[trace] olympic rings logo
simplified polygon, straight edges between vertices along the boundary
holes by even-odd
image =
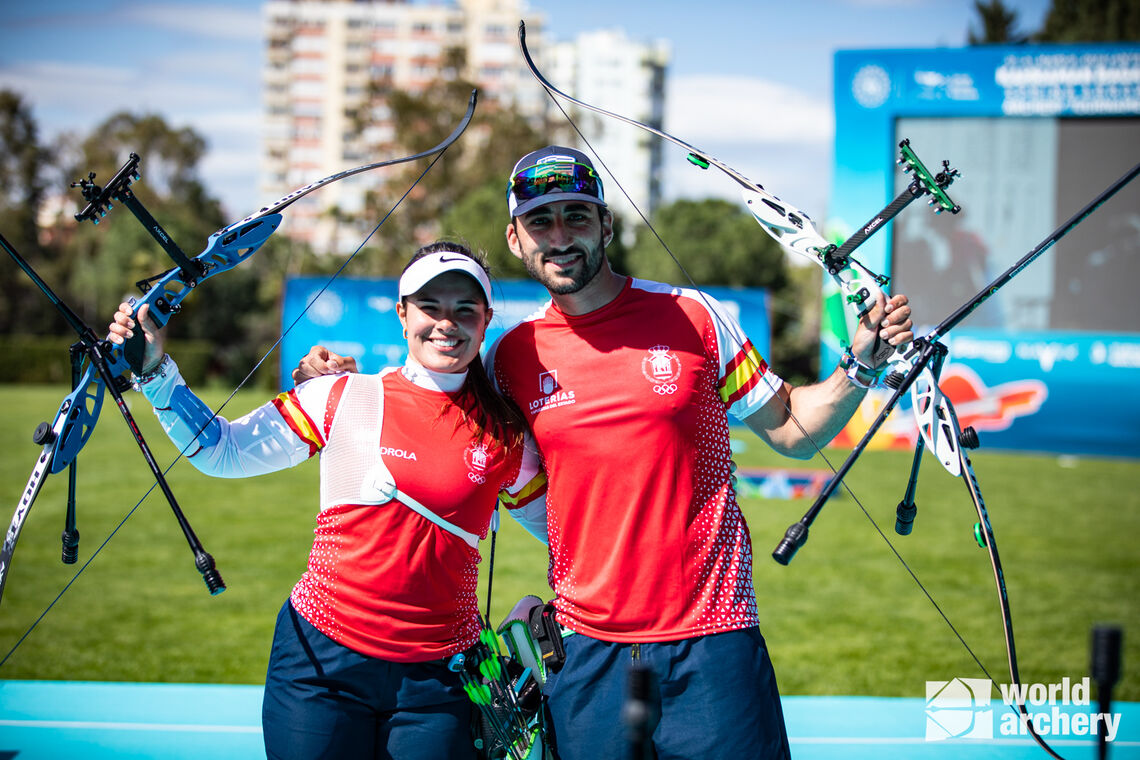
[[[468,472],[468,476],[471,481],[475,483],[480,485],[485,483],[487,479],[483,476],[472,472]]]
[[[670,383],[668,384],[654,385],[653,388],[654,392],[660,395],[670,395],[676,392],[678,388],[677,384]]]

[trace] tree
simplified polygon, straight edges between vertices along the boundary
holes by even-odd
[[[382,187],[366,196],[364,212],[357,219],[361,227],[374,225],[413,183],[417,184],[394,215],[386,221],[380,239],[371,241],[366,266],[368,274],[392,276],[400,272],[414,248],[439,237],[457,237],[487,251],[495,265],[517,274],[502,238],[506,222],[505,195],[507,175],[521,147],[541,144],[541,137],[513,105],[499,102],[480,91],[476,113],[466,132],[421,179],[428,161],[409,164],[385,175]],[[462,47],[448,50],[436,79],[417,93],[395,89],[387,79],[373,82],[371,96],[374,105],[385,104],[384,112],[391,119],[394,137],[390,143],[372,147],[375,153],[396,156],[419,152],[434,146],[453,130],[465,111],[471,91],[477,86],[463,75],[466,55]],[[356,128],[363,133],[369,125],[373,108],[358,109]]]
[[[1140,41],[1140,5],[1134,0],[1053,0],[1042,29],[1032,37],[1035,42],[1095,42]]]
[[[37,221],[44,198],[44,169],[49,157],[38,137],[38,127],[28,105],[18,93],[0,89],[0,189],[0,217],[3,221],[3,235],[21,256],[28,260],[46,282],[56,271],[49,256],[45,256],[38,236]],[[0,333],[28,332],[62,324],[48,302],[29,279],[4,255],[5,276],[0,277]]]
[[[752,218],[736,204],[722,199],[682,200],[660,207],[652,223],[676,258],[675,264],[649,229],[639,229],[636,240],[627,257],[626,264],[632,275],[671,282],[677,280],[679,263],[697,285],[722,285],[767,288],[776,292],[786,286],[787,280],[784,254],[778,244],[763,232]]]
[[[505,179],[489,178],[480,186],[470,191],[445,210],[441,218],[440,237],[464,243],[474,250],[483,251],[494,276],[503,279],[524,279],[528,276],[524,265],[508,249],[505,237],[505,229],[509,220],[506,206]]]
[[[160,116],[125,113],[114,114],[82,138],[75,137],[59,147],[63,175],[83,179],[94,170],[96,185],[108,181],[132,152],[140,154],[139,178],[130,189],[181,250],[191,259],[203,251],[213,233],[232,221],[223,217],[219,201],[208,194],[196,168],[206,149],[205,140],[192,129],[171,127]],[[197,341],[195,355],[208,357],[203,361],[207,374],[231,386],[242,380],[280,333],[279,303],[285,275],[318,271],[338,262],[319,262],[306,245],[275,236],[247,261],[232,270],[202,281],[182,304],[183,314],[170,322],[169,335],[175,341]],[[154,238],[126,209],[117,204],[99,225],[77,224],[69,214],[62,214],[52,237],[61,243],[54,256],[61,265],[59,295],[101,335],[104,324],[124,296],[138,293],[132,284],[167,271],[174,265]],[[271,363],[261,377],[266,385],[276,385],[276,365]],[[184,344],[175,350],[187,360],[190,348]],[[85,203],[74,190],[76,204]]]
[[[974,0],[974,7],[979,17],[982,28],[979,34],[971,24],[968,34],[968,44],[973,45],[1004,43],[1011,43],[1020,44],[1027,40],[1026,36],[1016,31],[1017,13],[1006,6],[1002,0],[990,0],[986,3],[982,0]]]

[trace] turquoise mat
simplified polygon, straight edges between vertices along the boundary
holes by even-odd
[[[0,681],[0,760],[24,760],[158,758],[173,760],[208,758],[215,760],[264,757],[260,724],[261,686],[24,681]],[[782,700],[795,760],[881,760],[888,757],[912,760],[1016,760],[1048,757],[1028,736],[927,741],[927,707],[923,699],[854,697],[787,697]],[[1140,703],[1114,703],[1112,711],[1120,714],[1118,734],[1108,754],[1112,760],[1140,760]],[[1046,738],[1066,760],[1091,760],[1096,757],[1095,745],[1087,735]],[[1095,712],[1096,705],[1060,708],[1067,715]],[[1005,707],[999,704],[994,709],[995,735]],[[1052,716],[1050,706],[1032,709]]]

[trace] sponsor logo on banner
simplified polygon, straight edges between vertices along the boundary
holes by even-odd
[[[1048,398],[1049,390],[1045,383],[1036,379],[1024,379],[988,386],[975,371],[965,364],[954,363],[945,366],[939,386],[954,407],[961,427],[974,427],[978,432],[1008,430],[1017,419],[1037,413]],[[873,440],[870,448],[877,449],[891,448],[906,449],[913,447],[918,435],[913,413],[910,408],[896,408]],[[852,446],[860,440],[893,391],[871,391],[849,422],[832,443],[838,446]]]

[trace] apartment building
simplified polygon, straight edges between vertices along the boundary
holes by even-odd
[[[663,130],[666,74],[670,53],[668,42],[662,40],[646,44],[629,39],[621,29],[584,32],[571,41],[553,43],[549,49],[546,77],[562,90],[585,102]],[[625,220],[625,242],[631,243],[634,229],[642,221],[638,210],[650,217],[662,200],[662,141],[641,129],[598,114],[576,111],[573,115],[598,157],[605,187],[607,204]]]
[[[375,100],[370,84],[385,80],[398,89],[419,93],[436,77],[452,48],[466,49],[465,76],[480,85],[480,97],[514,104],[522,113],[540,120],[554,107],[529,73],[517,48],[518,20],[526,18],[528,46],[551,78],[568,92],[600,106],[660,126],[664,106],[665,46],[635,44],[618,31],[582,34],[574,42],[545,46],[542,15],[529,12],[524,0],[457,0],[451,3],[413,3],[406,0],[271,0],[262,7],[266,46],[263,79],[263,123],[259,192],[263,201],[273,200],[308,182],[375,159],[375,147],[395,138],[383,99]],[[639,131],[608,118],[591,124],[587,136],[643,210],[650,211],[660,199],[659,146]],[[337,249],[337,220],[360,211],[366,191],[384,182],[380,173],[364,173],[333,184],[295,203],[283,233],[312,244],[317,252]],[[606,176],[607,198],[620,213],[633,214],[612,180]],[[355,119],[361,108],[368,108],[367,129],[358,130]]]

